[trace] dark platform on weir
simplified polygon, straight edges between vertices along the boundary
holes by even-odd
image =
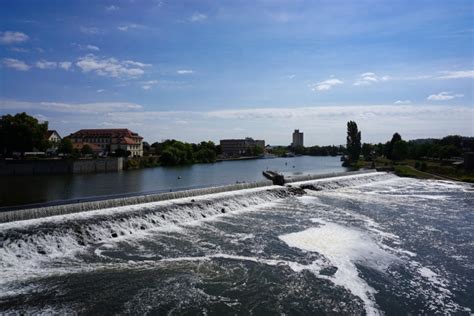
[[[285,180],[283,175],[273,171],[263,171],[262,173],[264,177],[272,181],[274,185],[283,185],[285,184]]]

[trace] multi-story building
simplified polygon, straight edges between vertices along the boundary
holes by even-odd
[[[73,133],[68,136],[75,148],[81,148],[87,144],[97,153],[114,153],[119,149],[126,151],[130,151],[131,156],[143,156],[143,146],[142,142],[143,138],[137,134],[127,129],[82,129],[74,133]]]
[[[295,129],[292,136],[292,142],[291,146],[294,147],[300,147],[304,146],[303,133],[304,132],[299,132],[299,129]]]
[[[251,138],[246,138],[244,139],[228,139],[220,140],[221,149],[223,156],[232,157],[238,156],[251,155],[252,148],[257,147],[261,148],[263,153],[265,146],[265,140],[255,140]]]

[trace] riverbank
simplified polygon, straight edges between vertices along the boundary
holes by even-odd
[[[51,159],[29,160],[0,160],[0,176],[36,175],[72,174],[96,173],[105,172],[116,172],[124,169],[124,163],[123,158],[111,157],[110,158],[92,159],[79,159],[75,160],[69,159]]]
[[[409,177],[421,179],[430,179],[441,180],[458,181],[472,183],[474,183],[474,171],[468,171],[464,169],[442,161],[424,160],[411,160],[393,161],[383,158],[378,158],[373,161],[360,161],[356,164],[350,165],[355,168],[375,168],[378,170],[388,170],[392,171],[397,175],[401,177]]]
[[[260,159],[264,159],[264,157],[260,156],[247,156],[243,157],[229,158],[224,158],[216,159],[216,162],[231,161],[236,161],[249,160]]]

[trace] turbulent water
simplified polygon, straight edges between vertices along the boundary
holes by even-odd
[[[474,191],[471,185],[448,182],[407,179],[385,174],[367,174],[290,184],[292,188],[273,186],[187,198],[23,221],[0,224],[0,313],[157,314],[257,315],[340,314],[471,314],[474,309]]]

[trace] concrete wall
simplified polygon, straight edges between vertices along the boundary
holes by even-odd
[[[105,159],[83,160],[70,161],[64,160],[46,160],[24,161],[12,160],[0,161],[0,175],[24,175],[45,174],[84,173],[107,172],[119,171],[123,169],[123,158],[109,158]]]
[[[123,169],[123,158],[109,158],[105,159],[83,160],[74,161],[72,165],[72,173],[88,173],[103,172],[118,171]]]

